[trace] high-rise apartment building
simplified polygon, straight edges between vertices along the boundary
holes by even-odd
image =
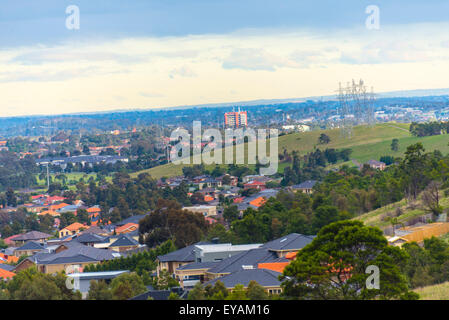
[[[245,111],[240,111],[240,108],[239,111],[235,112],[229,112],[225,113],[225,126],[229,128],[233,128],[246,127],[248,123],[247,120],[247,112]]]

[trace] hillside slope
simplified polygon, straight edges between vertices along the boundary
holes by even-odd
[[[350,148],[354,151],[350,157],[360,162],[365,162],[371,159],[378,160],[382,155],[402,156],[408,146],[417,142],[422,142],[427,151],[432,151],[438,149],[445,154],[449,152],[449,135],[442,135],[418,138],[411,135],[408,130],[410,124],[390,123],[384,123],[371,126],[358,126],[353,128],[353,135],[349,138],[343,137],[341,129],[325,130],[320,130],[302,133],[295,133],[286,135],[279,137],[279,154],[284,148],[288,151],[297,151],[302,155],[314,150],[315,147],[320,149],[331,148],[341,149],[346,148]],[[182,165],[166,164],[132,174],[132,176],[136,176],[142,172],[149,172],[154,178],[169,177],[182,174]],[[331,143],[324,145],[318,145],[318,138],[321,133],[326,133],[331,139]],[[391,141],[395,138],[399,139],[399,149],[396,153],[390,150]],[[283,172],[283,166],[279,166],[280,172]]]
[[[415,292],[419,294],[420,296],[420,300],[449,300],[449,282],[445,282],[445,283],[438,284],[424,287],[413,290]]]

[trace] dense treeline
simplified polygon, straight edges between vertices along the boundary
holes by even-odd
[[[37,167],[32,156],[28,155],[21,159],[14,153],[6,151],[0,151],[0,189],[6,190],[8,188],[27,188],[36,185],[36,180],[35,175],[38,171]]]
[[[409,129],[410,133],[414,135],[414,136],[421,137],[437,135],[449,133],[449,123],[445,122],[439,122],[433,121],[435,122],[421,123],[412,122]]]
[[[313,151],[308,153],[302,157],[294,150],[291,155],[285,150],[280,157],[280,159],[286,162],[290,162],[291,166],[285,167],[283,179],[281,183],[282,186],[288,186],[300,183],[307,180],[322,180],[327,174],[325,167],[330,164],[335,164],[340,160],[345,161],[349,161],[352,150],[347,148],[339,150],[331,148],[326,148],[323,152],[318,148]]]

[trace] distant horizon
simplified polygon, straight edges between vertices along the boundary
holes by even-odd
[[[149,107],[135,108],[115,109],[96,111],[43,114],[28,114],[9,116],[0,116],[0,119],[35,117],[48,117],[84,115],[89,115],[115,113],[121,113],[143,111],[168,111],[185,110],[197,108],[215,108],[238,107],[265,105],[274,105],[282,103],[301,103],[309,100],[316,101],[320,100],[327,101],[333,101],[337,100],[337,95],[324,95],[322,96],[312,96],[278,99],[261,99],[244,101],[240,101],[216,103],[209,103],[190,105],[184,105],[165,107]],[[439,88],[435,89],[424,89],[402,90],[383,92],[375,92],[376,98],[405,98],[439,96],[449,96],[449,88]],[[434,91],[446,91],[446,93],[439,93]],[[424,92],[420,95],[414,95],[418,92]]]

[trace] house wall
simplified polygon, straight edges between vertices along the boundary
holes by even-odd
[[[84,262],[80,263],[61,264],[47,265],[38,265],[38,267],[42,266],[43,267],[43,271],[41,272],[48,274],[52,274],[63,271],[66,271],[67,268],[74,268],[76,269],[78,267],[83,268],[88,265],[93,264],[97,264],[98,262],[93,263],[91,262]]]
[[[139,246],[135,245],[133,246],[127,246],[113,247],[109,247],[109,249],[110,249],[117,252],[122,252],[137,248]]]
[[[24,260],[19,265],[18,264],[14,270],[14,273],[18,273],[19,272],[27,269],[33,266],[35,266],[35,264],[29,260]]]
[[[22,255],[30,256],[39,251],[41,250],[16,250],[15,252],[14,250],[14,255],[17,257],[24,256]]]
[[[160,262],[158,263],[157,272],[158,276],[161,270],[168,270],[169,273],[174,275],[177,268],[178,268],[183,265],[189,264],[190,263],[194,261],[186,262],[181,262],[172,261],[168,262]]]

